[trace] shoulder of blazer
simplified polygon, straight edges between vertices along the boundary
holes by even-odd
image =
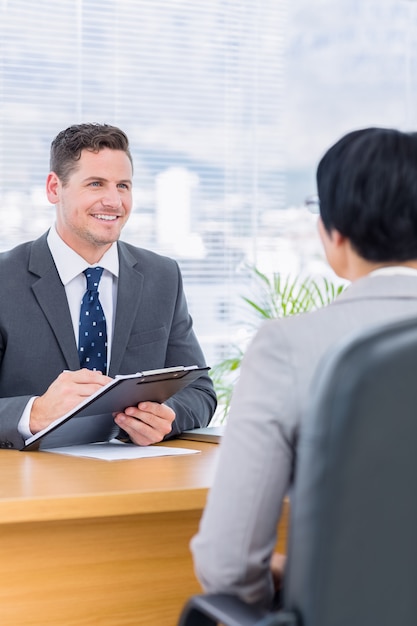
[[[0,272],[10,272],[12,269],[14,273],[20,269],[28,270],[34,274],[41,275],[47,271],[54,267],[53,259],[47,244],[47,233],[35,240],[22,243],[7,251],[0,253]]]
[[[146,270],[149,266],[154,269],[160,267],[179,267],[176,261],[170,257],[159,254],[147,249],[134,246],[122,241],[118,241],[119,259],[121,264],[126,264],[132,267],[136,265],[136,269],[140,271]]]
[[[358,279],[350,284],[334,301],[333,304],[342,304],[354,300],[361,300],[401,298],[417,298],[417,276],[405,275],[388,275],[372,276],[368,275]]]

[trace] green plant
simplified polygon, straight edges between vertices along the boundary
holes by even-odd
[[[344,290],[344,284],[337,284],[325,278],[301,277],[284,276],[278,273],[268,276],[255,267],[249,268],[254,280],[254,290],[257,296],[255,299],[242,296],[243,302],[248,305],[248,316],[243,323],[249,332],[249,337],[254,334],[261,323],[268,319],[280,318],[313,310],[329,304],[338,295]],[[242,347],[233,345],[230,356],[214,365],[210,373],[213,380],[218,398],[219,409],[216,416],[216,421],[223,423],[227,418],[233,389],[239,374],[239,370],[244,351]]]

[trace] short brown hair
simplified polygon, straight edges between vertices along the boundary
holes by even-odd
[[[81,156],[82,150],[86,149],[92,152],[98,152],[105,147],[114,150],[121,150],[125,152],[133,166],[133,162],[129,147],[129,142],[126,134],[120,129],[111,125],[95,123],[85,123],[71,126],[59,133],[51,143],[50,158],[50,170],[54,172],[61,180],[64,185],[67,182],[69,177],[76,167],[77,162]]]

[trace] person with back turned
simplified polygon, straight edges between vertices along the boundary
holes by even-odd
[[[206,591],[235,594],[249,603],[271,608],[275,590],[279,588],[285,559],[274,554],[277,527],[284,499],[292,485],[296,463],[298,433],[301,419],[309,402],[309,390],[315,370],[327,351],[348,335],[373,326],[417,315],[417,134],[382,128],[368,128],[347,133],[326,152],[318,165],[317,176],[319,209],[318,228],[328,262],[337,274],[351,283],[330,305],[313,312],[265,322],[256,335],[243,359],[240,378],[234,391],[228,420],[220,449],[220,457],[214,481],[198,532],[191,544],[197,575]]]

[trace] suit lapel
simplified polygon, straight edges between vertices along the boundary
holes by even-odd
[[[142,293],[144,277],[138,270],[136,258],[130,253],[123,243],[118,242],[119,262],[119,271],[118,290],[115,322],[111,353],[111,358],[109,370],[109,375],[113,376],[119,372],[131,333],[133,324],[137,316],[138,308]]]
[[[29,271],[39,277],[32,285],[33,292],[55,336],[66,361],[68,369],[79,369],[79,361],[72,323],[64,287],[61,282],[48,246],[45,234],[33,243],[32,249],[29,261]]]

